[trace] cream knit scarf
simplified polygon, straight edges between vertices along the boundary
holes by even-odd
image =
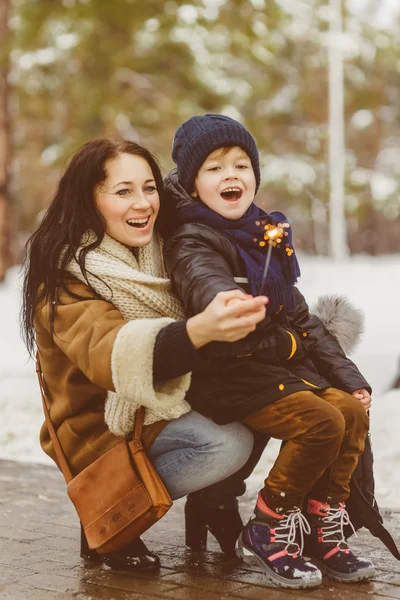
[[[117,435],[125,435],[133,430],[135,413],[140,406],[146,407],[144,424],[150,424],[163,419],[170,420],[177,418],[191,409],[184,398],[190,384],[191,373],[177,378],[153,385],[153,357],[155,341],[160,330],[173,321],[185,318],[182,306],[171,291],[170,282],[167,278],[162,256],[162,240],[158,234],[154,233],[152,241],[147,246],[137,249],[137,257],[125,246],[106,234],[98,247],[86,255],[85,264],[89,283],[103,299],[112,303],[129,322],[121,328],[115,340],[111,358],[112,376],[116,392],[108,392],[105,410],[105,420],[110,430]],[[78,264],[74,258],[68,265],[67,270],[81,281],[87,283]],[[85,236],[76,254],[95,239],[93,234]]]

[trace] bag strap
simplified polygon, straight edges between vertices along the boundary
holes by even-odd
[[[44,379],[42,371],[38,351],[36,357],[36,371],[41,392],[44,412],[48,429],[57,459],[58,463],[66,481],[68,484],[73,478],[73,477],[66,458],[59,441],[50,417],[47,401],[46,385]],[[145,412],[143,405],[136,412],[133,439],[141,444],[141,438]]]
[[[141,441],[141,438],[143,425],[145,413],[145,409],[142,405],[136,412],[135,417],[135,423],[134,427],[133,438],[132,439],[136,441]]]
[[[68,465],[65,455],[60,444],[51,420],[46,400],[47,400],[46,387],[44,380],[38,352],[36,355],[36,372],[38,377],[39,385],[41,390],[43,407],[47,426],[60,468],[67,483],[69,483],[73,478],[73,476]]]

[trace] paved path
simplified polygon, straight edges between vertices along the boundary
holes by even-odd
[[[222,600],[226,599],[249,600],[278,600],[314,598],[320,600],[366,600],[388,598],[400,598],[400,562],[396,561],[381,544],[367,533],[361,533],[357,545],[365,555],[374,560],[377,568],[377,577],[373,582],[347,585],[325,581],[322,587],[315,590],[295,592],[266,587],[261,573],[243,567],[237,559],[225,559],[214,540],[210,540],[208,553],[196,555],[186,550],[183,543],[183,501],[177,502],[166,516],[143,536],[149,547],[160,554],[162,567],[159,573],[133,576],[127,572],[115,572],[105,567],[83,565],[78,550],[79,529],[77,517],[67,498],[63,477],[55,467],[0,461],[0,600],[153,600],[162,598],[166,600]],[[400,544],[400,512],[386,515],[387,524]],[[253,492],[243,500],[243,513],[246,518],[251,511]]]

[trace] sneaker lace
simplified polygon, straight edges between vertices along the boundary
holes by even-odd
[[[311,534],[311,528],[308,521],[299,508],[295,508],[285,514],[283,518],[275,528],[275,541],[286,544],[285,549],[291,555],[299,553],[302,554],[304,546],[304,534]],[[297,530],[299,530],[301,543],[300,546],[296,540],[296,536]],[[293,552],[289,552],[288,549],[291,546],[295,546],[297,549]]]
[[[348,525],[350,526],[357,538],[358,537],[352,523],[351,523],[349,515],[343,503],[339,503],[338,507],[330,506],[327,516],[321,518],[324,524],[321,528],[322,532],[322,541],[336,544],[339,546],[343,545],[347,549],[349,546],[344,534],[344,527]]]

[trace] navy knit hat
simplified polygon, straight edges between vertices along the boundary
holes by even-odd
[[[242,124],[226,116],[218,114],[207,114],[203,116],[194,116],[182,124],[175,133],[172,151],[172,159],[177,164],[178,177],[180,184],[189,194],[193,192],[194,181],[201,166],[207,157],[218,148],[238,146],[242,148],[250,158],[256,179],[256,193],[260,184],[260,170],[258,150],[254,138]]]

